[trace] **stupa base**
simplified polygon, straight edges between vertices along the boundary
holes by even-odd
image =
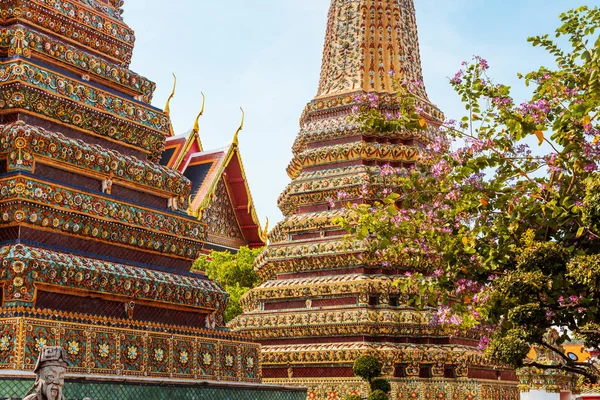
[[[444,378],[425,379],[421,378],[391,378],[390,382],[392,386],[390,400],[519,400],[519,391],[516,382],[501,382],[493,380],[478,380],[467,378],[448,379]],[[355,378],[299,378],[297,379],[264,379],[264,384],[278,385],[301,386],[307,388],[307,400],[341,400],[346,394],[356,394],[365,398],[368,393],[368,388],[365,382]]]

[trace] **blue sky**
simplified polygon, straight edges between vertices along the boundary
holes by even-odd
[[[136,44],[131,69],[158,83],[153,105],[163,108],[171,89],[173,72],[179,77],[177,93],[171,104],[171,115],[176,133],[188,131],[201,105],[201,90],[207,95],[206,112],[200,123],[200,132],[205,149],[222,147],[230,142],[240,121],[239,105],[246,110],[246,125],[240,137],[240,148],[251,189],[261,222],[269,217],[272,226],[283,217],[277,207],[277,198],[289,181],[285,169],[291,158],[291,146],[299,130],[298,121],[304,106],[316,95],[329,0],[126,0],[124,19],[136,32]],[[532,48],[526,40],[528,36],[553,32],[560,23],[558,16],[561,12],[582,5],[597,5],[596,0],[415,0],[425,82],[429,98],[450,118],[461,118],[465,110],[447,82],[459,68],[462,61],[479,54],[490,62],[493,80],[514,86],[517,103],[528,94],[516,77],[517,72],[528,72],[540,65],[551,66],[551,61],[542,50]]]

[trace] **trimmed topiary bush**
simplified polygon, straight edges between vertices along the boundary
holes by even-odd
[[[384,392],[380,390],[375,390],[369,395],[368,400],[388,400],[388,395]]]
[[[370,386],[372,391],[380,390],[387,394],[391,393],[391,386],[388,380],[384,378],[376,378],[371,381]]]
[[[369,382],[374,378],[381,376],[382,366],[380,361],[375,357],[371,355],[365,355],[358,358],[354,363],[353,367],[353,371],[355,375],[364,379]]]
[[[362,398],[360,396],[356,395],[347,395],[343,397],[343,400],[362,400]]]

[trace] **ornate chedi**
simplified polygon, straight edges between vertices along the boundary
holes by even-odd
[[[343,192],[345,201],[359,203],[383,197],[383,188],[397,186],[393,175],[382,172],[383,164],[399,169],[420,161],[422,153],[441,123],[443,115],[428,99],[423,85],[413,0],[331,0],[318,96],[306,106],[300,122],[301,130],[293,147],[293,158],[287,170],[292,181],[280,197],[279,205],[286,218],[269,233],[270,244],[258,258],[254,266],[265,282],[242,298],[245,313],[232,322],[231,328],[249,335],[262,344],[263,379],[268,382],[308,386],[308,399],[337,400],[350,393],[366,394],[366,385],[353,377],[352,365],[355,359],[366,352],[375,355],[383,362],[385,375],[392,380],[392,399],[516,399],[518,395],[515,371],[492,365],[478,348],[479,338],[473,333],[461,333],[431,324],[431,313],[407,307],[408,294],[392,283],[406,273],[401,261],[389,265],[370,255],[362,242],[348,240],[333,220],[346,212],[329,202]],[[422,107],[431,130],[424,132],[375,133],[362,131],[349,117],[354,106],[375,93],[384,104],[391,98],[394,90],[391,74],[404,78],[414,86],[418,104]]]
[[[87,380],[78,384],[78,399],[86,395],[93,398],[189,398],[203,395],[190,385],[198,381],[233,381],[247,385],[260,382],[259,345],[223,327],[223,314],[228,295],[203,274],[193,274],[188,271],[207,241],[208,225],[187,213],[192,183],[177,170],[158,164],[172,130],[168,114],[150,105],[155,84],[128,69],[134,42],[134,33],[121,19],[122,0],[1,0],[0,5],[0,276],[2,301],[0,309],[0,398],[20,398],[19,387],[29,387],[39,350],[47,346],[63,346],[70,359],[66,379],[86,374]],[[170,381],[189,385],[176,390],[167,386]],[[227,398],[232,393],[213,392],[214,399]],[[104,383],[94,385],[95,377]]]

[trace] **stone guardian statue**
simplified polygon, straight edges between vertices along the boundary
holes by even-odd
[[[34,370],[36,374],[36,380],[33,387],[22,400],[68,400],[63,396],[64,379],[67,367],[68,367],[66,351],[61,347],[44,347],[41,351]]]

